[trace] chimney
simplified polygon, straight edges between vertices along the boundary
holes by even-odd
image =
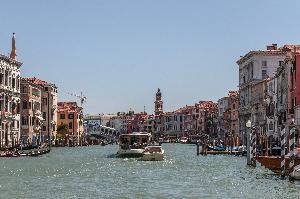
[[[274,50],[277,50],[277,44],[272,44],[272,45],[274,48]]]
[[[268,46],[267,45],[267,50],[277,50],[277,44],[273,44]]]

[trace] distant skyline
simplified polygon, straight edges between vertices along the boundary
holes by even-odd
[[[7,55],[10,51],[10,45],[12,33],[16,34],[18,60],[22,62],[21,73],[23,77],[36,77],[57,85],[59,89],[59,101],[75,101],[79,103],[78,99],[68,95],[67,92],[83,93],[88,97],[87,102],[84,106],[85,113],[114,113],[120,111],[127,111],[131,108],[137,112],[144,111],[144,104],[148,113],[153,113],[156,89],[161,88],[164,105],[164,111],[171,111],[187,105],[193,104],[201,100],[211,100],[216,101],[227,94],[229,90],[237,90],[238,80],[238,66],[236,62],[239,58],[250,50],[259,49],[265,49],[268,44],[276,43],[280,46],[287,44],[300,44],[299,27],[296,20],[300,15],[298,9],[300,5],[300,1],[264,1],[254,0],[250,2],[229,0],[225,1],[199,1],[195,0],[181,1],[172,0],[160,1],[133,0],[121,1],[101,1],[95,0],[81,1],[77,0],[27,1],[2,1],[0,16],[0,53]]]

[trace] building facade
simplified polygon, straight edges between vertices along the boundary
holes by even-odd
[[[80,144],[83,138],[83,116],[82,107],[79,107],[76,102],[58,102],[57,107],[58,105],[58,118],[57,122],[59,126],[66,125],[67,127],[67,132],[63,132],[68,134],[60,137],[67,137],[75,143]]]
[[[251,85],[256,82],[275,75],[277,68],[282,65],[286,55],[286,51],[282,48],[277,48],[276,44],[270,45],[272,46],[267,46],[267,50],[258,50],[249,52],[238,60],[237,63],[239,66],[239,95],[240,101],[239,106],[240,104],[239,111],[239,128],[241,136],[246,136],[247,129],[246,126],[246,122],[251,119]]]
[[[56,86],[55,85],[39,79],[35,77],[31,78],[22,78],[26,81],[41,88],[41,115],[43,118],[41,129],[42,138],[43,136],[45,140],[45,141],[49,141],[51,138],[52,142],[53,142],[56,137],[57,129],[57,105],[58,91]]]
[[[44,119],[41,115],[41,95],[43,87],[42,87],[38,85],[33,82],[29,81],[28,82],[26,78],[22,78],[21,83],[21,140],[22,144],[27,145],[37,145],[43,142],[44,142],[45,138],[43,134],[41,132],[42,122],[43,124]]]
[[[17,61],[16,47],[15,34],[13,34],[12,41],[12,49],[10,55],[10,57],[0,54],[0,110],[1,116],[0,121],[1,119],[0,125],[0,148],[12,147],[19,144],[20,138],[20,81],[21,83],[20,74],[20,68],[22,64],[21,62]]]

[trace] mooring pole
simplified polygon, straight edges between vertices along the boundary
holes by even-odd
[[[247,165],[251,165],[252,156],[253,156],[251,152],[252,152],[251,143],[252,139],[250,138],[252,138],[251,134],[250,129],[248,129],[247,134],[247,140],[246,138],[247,142]]]
[[[289,179],[290,181],[294,181],[294,172],[295,156],[295,127],[293,127],[290,131],[290,143],[289,141],[290,147],[290,155],[289,172]]]
[[[256,139],[257,141],[256,137],[257,137],[256,129],[251,129],[250,133],[251,135],[251,166],[256,167],[256,158],[255,160],[256,152]]]
[[[286,130],[284,126],[283,129],[282,128],[280,137],[281,143],[281,177],[284,178],[285,176],[285,144],[286,146],[285,141],[285,132]]]
[[[200,145],[198,141],[197,140],[196,146],[197,144],[197,156],[199,156],[200,152]]]

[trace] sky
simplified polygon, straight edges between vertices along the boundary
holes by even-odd
[[[100,113],[113,113],[130,109],[140,112],[146,107],[146,112],[152,114],[154,110],[155,93],[157,88],[161,88],[164,105],[164,111],[172,111],[184,106],[193,104],[201,100],[211,100],[216,101],[227,94],[229,90],[237,90],[238,80],[238,67],[236,61],[250,50],[265,49],[266,45],[276,43],[280,46],[286,44],[300,44],[300,29],[298,25],[300,1],[258,0],[247,1],[227,0],[211,0],[207,1],[191,0],[81,0],[29,0],[23,1],[12,0],[1,2],[0,23],[0,53],[6,55],[10,52],[12,31],[16,34],[18,60],[22,62],[21,73],[23,77],[36,77],[57,85],[59,89],[59,101],[80,101],[67,93],[78,93],[82,91],[87,98],[84,108],[85,113],[95,114]]]

